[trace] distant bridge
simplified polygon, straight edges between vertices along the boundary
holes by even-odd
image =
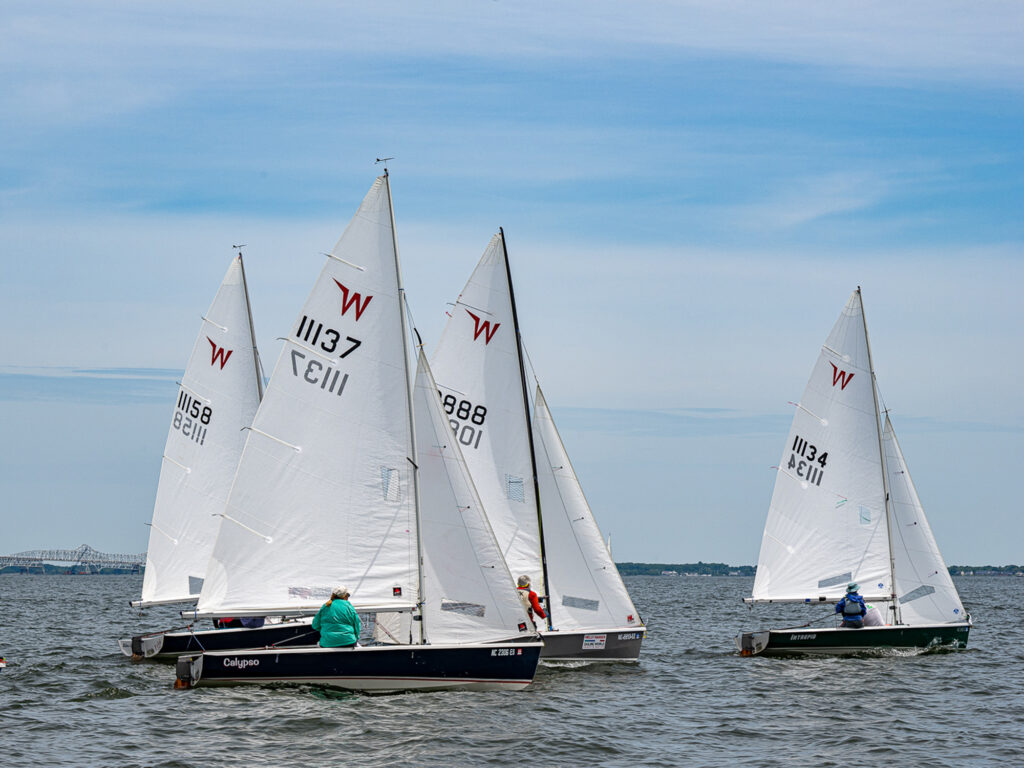
[[[89,569],[112,568],[139,570],[145,563],[147,553],[133,554],[114,554],[102,553],[85,544],[73,550],[37,550],[25,551],[0,557],[0,568],[10,566],[26,568],[41,567],[46,563],[66,563],[76,566],[83,566]]]

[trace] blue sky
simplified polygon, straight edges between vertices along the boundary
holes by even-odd
[[[389,154],[403,267],[415,319],[429,346],[441,332],[446,302],[454,298],[498,225],[506,229],[527,346],[590,500],[619,560],[754,562],[781,444],[818,349],[853,287],[862,285],[881,389],[947,562],[1024,562],[1014,479],[1024,450],[1024,415],[1019,396],[1024,250],[1024,61],[1018,52],[1024,12],[1017,3],[772,3],[708,2],[569,3],[443,2],[422,8],[404,3],[202,4],[6,3],[0,14],[0,141],[0,462],[0,552],[88,543],[111,552],[143,550],[177,375],[236,244],[243,241],[262,355],[270,363],[321,265],[375,175],[374,158]]]

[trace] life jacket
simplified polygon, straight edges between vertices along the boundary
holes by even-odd
[[[524,587],[517,587],[517,592],[522,603],[530,618],[534,619],[534,613],[529,596],[530,590],[529,585]]]
[[[860,600],[854,599],[852,595],[847,595],[844,602],[843,611],[844,617],[861,617],[864,606]]]

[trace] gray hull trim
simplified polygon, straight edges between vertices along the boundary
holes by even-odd
[[[632,662],[638,660],[642,643],[646,633],[644,627],[577,631],[541,630],[544,646],[541,653],[541,662],[562,661],[619,662]]]

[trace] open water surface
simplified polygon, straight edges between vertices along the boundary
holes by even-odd
[[[823,614],[821,606],[805,614],[803,607],[749,611],[741,602],[752,586],[750,578],[632,577],[625,580],[650,629],[639,664],[541,667],[533,684],[523,692],[451,692],[372,696],[304,687],[172,690],[173,665],[130,662],[116,647],[117,637],[182,623],[171,606],[148,610],[142,618],[125,604],[141,590],[141,577],[1,576],[0,652],[10,664],[0,675],[0,766],[470,766],[889,766],[1023,766],[1024,757],[1024,627],[1021,613],[1024,579],[968,576],[956,582],[975,623],[968,651],[907,656],[810,659],[740,658],[731,639],[741,629],[798,624]]]

